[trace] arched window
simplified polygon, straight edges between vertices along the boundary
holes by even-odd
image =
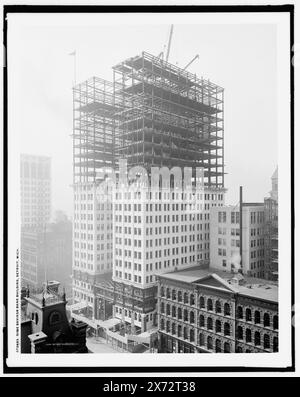
[[[161,297],[164,297],[165,296],[165,292],[164,287],[161,286],[160,289],[160,293]]]
[[[166,296],[169,300],[170,298],[170,289],[168,288],[166,288]]]
[[[255,333],[254,340],[256,346],[259,346],[261,343],[260,338],[261,340],[260,335],[260,334],[257,330]]]
[[[210,330],[214,329],[213,328],[213,322],[211,317],[208,317],[207,320],[207,328]]]
[[[217,300],[215,305],[215,309],[216,313],[221,313],[221,304],[219,300]]]
[[[194,342],[195,338],[194,335],[194,331],[192,328],[190,331],[190,342]]]
[[[247,342],[251,343],[252,341],[252,334],[250,329],[246,329],[246,342]]]
[[[184,339],[187,339],[187,330],[185,326],[183,329],[183,335]]]
[[[188,295],[185,291],[184,296],[184,303],[188,303]]]
[[[264,337],[264,349],[269,349],[270,347],[270,338],[268,334],[265,334]]]
[[[240,306],[238,306],[237,309],[237,317],[240,319],[244,318],[243,317],[243,308]]]
[[[182,302],[182,292],[180,291],[178,291],[178,301],[181,302]]]
[[[273,329],[276,330],[278,329],[278,317],[279,316],[275,315],[273,317]]]
[[[218,339],[216,339],[215,344],[215,349],[216,353],[221,352],[221,341]]]
[[[213,348],[213,343],[212,338],[213,337],[209,336],[207,338],[207,348],[208,350],[212,350]]]
[[[205,319],[203,315],[200,315],[199,322],[199,326],[201,327],[205,327]]]
[[[172,300],[176,300],[176,294],[177,296],[176,291],[174,288],[172,291]]]
[[[201,333],[199,333],[199,345],[202,346],[204,345],[204,335]]]
[[[191,306],[195,305],[195,299],[194,294],[191,294],[190,297],[190,304]]]
[[[165,322],[164,319],[161,319],[160,326],[162,331],[163,329],[164,331],[165,326]]]
[[[217,333],[220,333],[221,331],[221,321],[220,320],[216,320],[215,325],[215,329]]]
[[[224,315],[226,316],[230,316],[231,312],[230,309],[230,305],[227,303],[225,303],[224,306]]]
[[[274,337],[273,340],[273,352],[278,352],[278,337]]]
[[[252,313],[250,308],[247,308],[246,311],[246,321],[252,321]]]
[[[175,335],[176,331],[176,327],[175,323],[172,323],[172,335]]]
[[[224,345],[224,353],[230,353],[230,344],[227,342],[225,342]]]
[[[166,314],[169,315],[170,315],[170,306],[168,303],[166,306]]]
[[[177,333],[178,337],[182,337],[182,326],[180,325],[178,325],[178,328]]]
[[[201,296],[200,299],[200,308],[205,308],[205,300],[203,296]]]
[[[237,331],[237,337],[239,340],[243,340],[243,328],[240,326],[238,326]]]
[[[225,324],[224,322],[224,335],[230,335],[230,324],[226,322]]]
[[[266,327],[270,326],[270,317],[268,313],[265,313],[264,316],[264,326]]]
[[[187,322],[188,322],[188,313],[187,309],[184,309],[184,321]]]
[[[190,314],[190,323],[192,323],[193,324],[195,320],[195,316],[193,311],[191,311]]]
[[[255,325],[256,324],[260,324],[261,320],[260,312],[256,310],[254,316]]]
[[[163,302],[161,304],[161,313],[164,313],[165,311],[165,306]]]
[[[170,330],[170,323],[168,320],[166,323],[166,332],[168,332],[169,334]]]
[[[212,299],[209,298],[207,301],[207,310],[212,311],[213,310],[213,306]]]
[[[236,351],[238,353],[242,353],[243,351],[243,350],[241,346],[237,346]]]
[[[182,319],[182,309],[180,308],[178,308],[178,319]]]
[[[172,306],[172,317],[176,318],[176,306]]]

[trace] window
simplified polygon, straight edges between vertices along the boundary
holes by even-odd
[[[178,337],[182,337],[182,329],[181,325],[178,325],[178,329],[177,333]]]
[[[204,308],[205,306],[205,302],[204,297],[201,296],[200,299],[200,308]]]
[[[237,337],[239,340],[243,340],[243,328],[240,326],[238,326],[237,331]]]
[[[225,303],[224,306],[224,315],[226,316],[230,316],[230,305],[227,303]]]
[[[225,324],[224,322],[224,335],[229,336],[230,334],[230,324],[226,322]]]
[[[178,308],[178,319],[181,320],[182,318],[182,309],[180,308]]]
[[[250,329],[246,329],[246,342],[247,342],[251,343],[252,341],[252,334]]]
[[[203,315],[200,315],[199,321],[199,325],[200,327],[204,327],[205,325],[205,320]]]
[[[187,322],[188,322],[188,313],[187,309],[184,309],[184,321]]]
[[[265,334],[264,337],[264,349],[269,349],[270,347],[270,338],[268,334]]]
[[[221,304],[219,300],[217,300],[215,305],[215,309],[216,313],[221,313]]]
[[[224,345],[224,353],[230,353],[230,344],[227,342],[225,342]]]
[[[273,317],[273,329],[276,330],[278,329],[278,317],[279,316],[275,315]]]
[[[216,339],[215,344],[215,351],[218,352],[216,353],[221,352],[221,341],[218,339]]]
[[[207,348],[208,350],[212,350],[213,348],[213,343],[212,338],[213,337],[209,336],[207,338]]]
[[[194,335],[194,331],[192,328],[190,331],[190,342],[194,342],[195,338]]]
[[[182,292],[180,291],[178,291],[178,301],[181,302],[182,302]]]
[[[209,298],[207,301],[207,310],[212,311],[213,310],[213,306],[212,299]]]
[[[237,311],[237,317],[240,319],[244,318],[243,317],[243,308],[240,306],[238,306]]]
[[[192,323],[193,324],[195,320],[194,312],[192,310],[190,313],[190,323]]]
[[[213,322],[211,317],[208,317],[207,322],[207,328],[210,330],[214,329],[213,328]]]
[[[199,345],[202,346],[204,345],[204,335],[201,333],[199,333]]]
[[[187,305],[188,301],[188,295],[185,291],[184,296],[184,303],[186,303]]]
[[[278,337],[274,337],[273,340],[273,352],[278,352]]]
[[[261,321],[260,316],[260,312],[256,310],[255,313],[254,318],[255,316],[255,324],[260,324]]]
[[[252,309],[248,308],[246,310],[246,321],[252,321],[252,315],[251,310]]]
[[[190,297],[190,305],[192,305],[192,307],[195,303],[195,301],[194,294],[191,294]]]
[[[264,316],[264,325],[265,327],[269,327],[270,325],[270,317],[268,313],[265,313]]]
[[[165,326],[165,324],[164,319],[161,319],[160,326],[161,330],[164,330]]]
[[[254,340],[255,346],[259,346],[261,344],[260,339],[260,334],[257,330],[255,333]]]
[[[215,325],[215,327],[216,333],[220,333],[221,331],[221,322],[220,320],[216,320]]]

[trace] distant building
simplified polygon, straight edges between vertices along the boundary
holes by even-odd
[[[278,288],[277,283],[268,283],[264,280],[244,276],[240,273],[232,274],[213,269],[202,269],[198,267],[167,273],[158,276],[158,325],[159,353],[264,353],[278,351]]]
[[[26,228],[29,227],[40,227],[48,223],[51,217],[51,158],[47,157],[21,154],[21,168],[20,172],[21,178],[21,226]]]
[[[22,302],[21,342],[21,353],[87,353],[86,340],[86,331],[87,325],[79,321],[75,321],[69,322],[66,314],[66,298],[65,293],[59,294],[59,283],[54,280],[44,284],[42,289],[31,292],[27,290],[23,293]]]
[[[271,178],[272,182],[272,189],[270,192],[270,197],[264,198],[264,209],[265,217],[264,234],[265,256],[265,270],[266,278],[273,280],[278,280],[278,167],[277,167]]]
[[[212,207],[210,214],[210,263],[213,268],[228,272],[241,272],[245,275],[256,277],[264,278],[264,203],[243,203],[242,208],[242,264],[240,260],[240,243],[241,245],[240,215],[239,206]]]
[[[29,228],[23,228],[21,232],[21,259],[22,285],[36,288],[45,281],[52,279],[59,280],[65,288],[68,295],[71,293],[72,257],[72,222],[68,220],[49,224],[43,227]]]

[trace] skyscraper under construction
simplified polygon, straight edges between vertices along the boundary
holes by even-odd
[[[113,316],[129,326],[132,332],[150,330],[156,325],[156,274],[196,264],[207,266],[209,262],[209,210],[211,206],[220,206],[224,204],[224,155],[223,88],[146,52],[126,60],[114,66],[112,84],[96,77],[74,87],[74,114],[73,137],[74,169],[74,238],[73,283],[75,301],[83,303],[89,308],[86,313],[91,319],[101,316],[99,307],[110,307]],[[194,211],[187,210],[187,205],[174,191],[162,202],[154,201],[150,195],[144,199],[127,191],[120,192],[113,197],[96,197],[97,183],[102,182],[97,173],[103,167],[115,169],[120,158],[126,159],[129,167],[141,165],[150,173],[152,167],[191,167],[195,178],[195,167],[204,167],[204,186],[201,192],[194,192]],[[103,274],[112,271],[112,280],[103,281]]]

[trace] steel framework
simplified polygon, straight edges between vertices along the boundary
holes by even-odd
[[[184,167],[204,167],[205,184],[211,187],[224,188],[224,89],[217,85],[163,60],[144,51],[141,55],[126,60],[113,67],[113,83],[94,77],[73,87],[73,168],[74,182],[95,182],[97,169],[107,166],[114,167],[118,158],[126,158],[129,166],[142,165],[150,171],[151,166]]]
[[[209,81],[201,78],[144,51],[141,55],[126,60],[113,67],[114,77],[113,81],[115,101],[120,110],[115,113],[115,133],[119,140],[120,144],[116,151],[119,156],[127,159],[129,166],[142,165],[148,168],[152,166],[185,167],[205,167],[205,185],[224,188],[224,128],[223,109],[224,89]]]

